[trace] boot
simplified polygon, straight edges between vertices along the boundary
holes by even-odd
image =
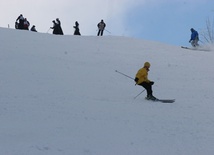
[[[158,99],[152,95],[147,95],[147,97],[145,99],[154,101]]]

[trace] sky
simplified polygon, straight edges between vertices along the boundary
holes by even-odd
[[[35,25],[38,32],[45,33],[52,33],[52,30],[48,29],[52,26],[52,20],[59,18],[61,21],[63,31],[65,35],[73,35],[74,30],[73,28],[75,21],[78,21],[80,25],[80,33],[84,36],[92,36],[97,34],[97,25],[100,20],[103,19],[107,26],[104,35],[124,36],[129,37],[162,42],[167,44],[189,46],[190,32],[190,28],[196,29],[200,35],[206,28],[206,21],[209,19],[214,22],[214,0],[101,0],[92,0],[88,1],[82,0],[63,0],[59,1],[47,0],[39,0],[32,2],[28,0],[22,0],[16,1],[12,0],[8,0],[1,2],[0,17],[0,27],[7,27],[14,28],[15,21],[20,14],[27,18],[31,25]]]

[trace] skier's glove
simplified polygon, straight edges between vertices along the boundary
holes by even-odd
[[[137,83],[139,79],[137,77],[133,80]]]
[[[151,80],[150,85],[153,85],[155,83],[152,81]]]

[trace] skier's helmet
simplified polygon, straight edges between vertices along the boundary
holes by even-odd
[[[145,62],[144,65],[144,67],[148,67],[149,68],[150,67],[150,63],[149,62]]]

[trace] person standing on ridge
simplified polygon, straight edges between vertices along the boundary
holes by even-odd
[[[24,18],[22,14],[20,14],[18,18],[16,20],[16,25],[19,25],[15,27],[18,29],[24,29]],[[19,22],[18,23],[18,21],[19,21]]]
[[[193,47],[196,47],[200,45],[198,43],[199,39],[199,35],[197,31],[192,28],[190,29],[191,33],[191,37],[189,41]]]
[[[63,35],[63,31],[61,26],[61,22],[58,17],[56,20],[56,22],[58,30],[58,34],[61,35]]]
[[[58,26],[55,20],[51,21],[53,22],[53,27],[49,27],[52,29],[53,29],[53,34],[56,34],[57,36],[58,32]]]
[[[105,29],[106,25],[102,19],[101,22],[97,24],[98,29],[98,33],[97,36],[101,35],[102,37],[103,33],[104,29]]]
[[[79,24],[76,20],[75,24],[76,25],[72,27],[75,29],[74,34],[75,35],[81,35],[80,32],[79,28]]]
[[[29,30],[30,23],[27,19],[26,17],[24,20],[24,28],[25,30]]]
[[[139,85],[145,88],[147,92],[147,96],[146,99],[149,100],[155,100],[153,101],[157,100],[156,97],[153,96],[152,86],[154,83],[154,82],[149,80],[148,78],[148,74],[150,66],[150,63],[149,62],[145,62],[144,65],[144,67],[138,70],[137,74],[136,75],[134,80],[136,83],[136,85]]]

